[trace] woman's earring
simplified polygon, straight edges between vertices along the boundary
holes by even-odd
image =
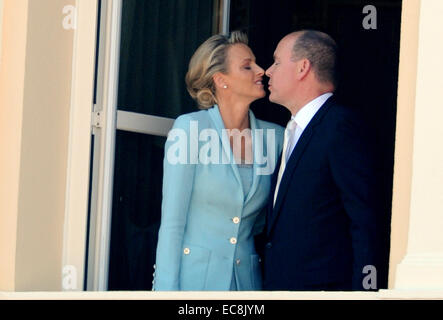
[[[227,85],[224,85],[223,88],[226,89],[227,89]]]

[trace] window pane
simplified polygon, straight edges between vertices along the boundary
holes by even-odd
[[[152,277],[158,230],[160,224],[162,189],[164,145],[167,137],[161,137],[121,131],[117,131],[116,142],[113,199],[110,256],[109,277],[108,290],[150,290],[152,286]]]
[[[121,110],[174,118],[183,113],[196,111],[196,105],[187,92],[184,80],[190,58],[197,47],[213,33],[213,19],[214,1],[206,0],[194,0],[190,1],[178,0],[123,0],[122,19],[118,102],[118,109]]]

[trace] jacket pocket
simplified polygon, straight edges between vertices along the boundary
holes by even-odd
[[[211,250],[198,246],[185,244],[182,249],[182,255],[180,273],[180,290],[186,290],[197,291],[204,290],[206,286],[206,282],[209,263],[210,260]]]

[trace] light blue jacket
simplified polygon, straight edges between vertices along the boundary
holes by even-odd
[[[283,145],[283,128],[275,124],[259,120],[249,111],[250,126],[253,139],[254,160],[253,167],[254,172],[252,185],[248,194],[244,194],[240,175],[228,140],[222,143],[224,124],[217,105],[209,109],[183,115],[177,118],[172,129],[169,133],[165,148],[161,226],[159,232],[153,290],[229,290],[234,269],[236,268],[238,290],[261,290],[261,278],[259,258],[255,251],[253,235],[262,231],[264,224],[266,205],[270,189],[270,180]],[[203,164],[205,154],[213,155],[214,151],[226,164]],[[209,133],[203,129],[214,129],[218,136],[210,136],[218,142],[208,153]],[[195,141],[199,136],[198,148],[191,146],[190,139]],[[183,149],[178,141],[187,137],[187,143]],[[187,162],[174,164],[178,158]],[[176,157],[184,151],[185,157]],[[226,157],[232,160],[226,163]]]

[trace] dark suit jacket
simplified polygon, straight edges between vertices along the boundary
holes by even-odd
[[[376,194],[377,186],[377,178],[373,147],[368,138],[371,133],[358,121],[359,117],[351,110],[336,103],[333,97],[326,101],[305,129],[291,155],[282,178],[275,206],[273,208],[273,196],[280,164],[278,163],[273,176],[269,200],[263,252],[264,290],[363,290],[363,278],[370,274],[362,272],[366,265],[378,266],[377,257],[377,216],[379,209],[379,200]]]

